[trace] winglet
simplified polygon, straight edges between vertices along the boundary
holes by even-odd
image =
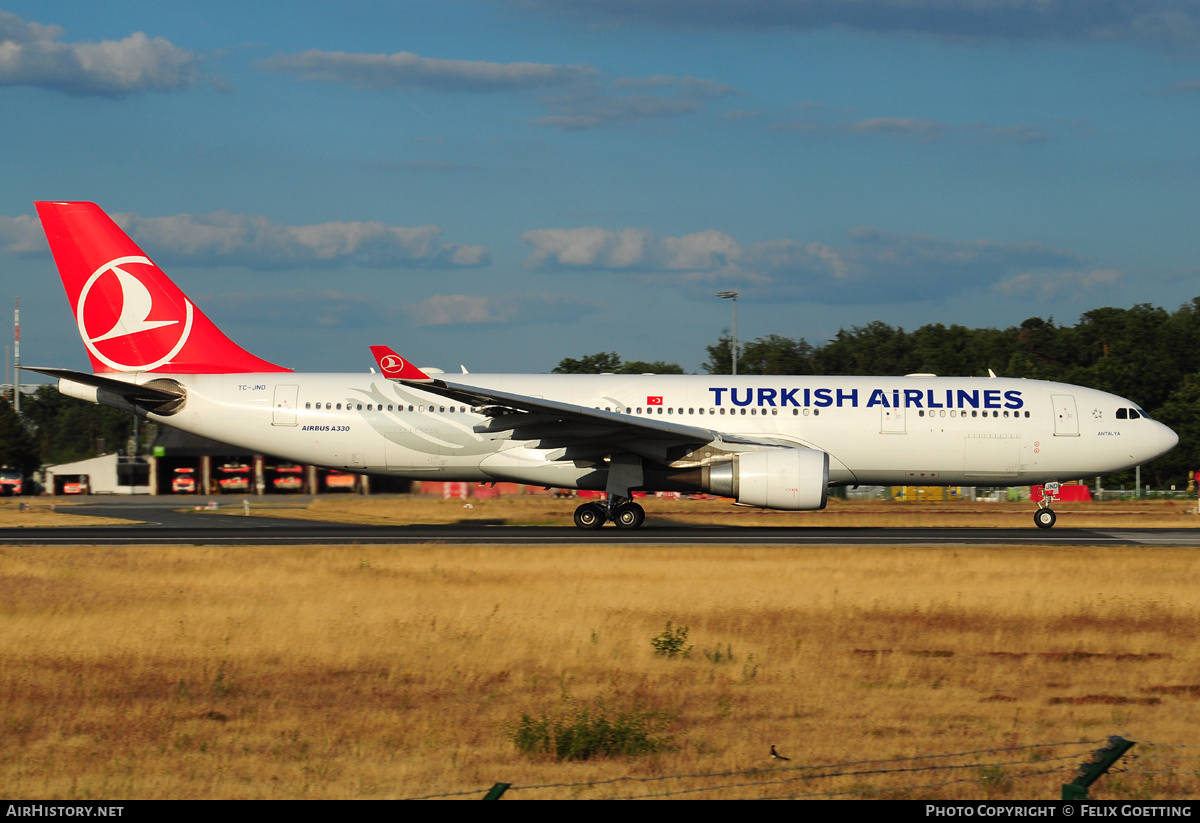
[[[371,351],[383,375],[389,379],[411,382],[422,382],[431,383],[435,381],[419,369],[395,353],[389,346],[371,346]]]

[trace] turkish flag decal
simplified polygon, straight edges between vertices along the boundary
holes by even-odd
[[[663,396],[648,396],[646,402],[648,406],[663,406]]]

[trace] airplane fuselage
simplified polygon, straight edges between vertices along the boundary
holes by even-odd
[[[1175,443],[1174,432],[1145,416],[1132,402],[1104,392],[1060,383],[1001,378],[613,375],[470,375],[453,375],[457,383],[566,403],[635,418],[648,418],[827,452],[830,485],[1019,485],[1094,476],[1130,468],[1163,453]],[[500,480],[566,487],[603,488],[604,462],[578,457],[578,444],[557,450],[561,427],[542,439],[527,427],[488,432],[486,412],[375,374],[139,374],[118,376],[140,384],[167,378],[186,388],[186,401],[169,416],[150,412],[147,418],[219,441],[302,463],[419,480],[487,481]],[[666,451],[650,462],[667,471],[722,459],[729,452],[718,442],[685,451]],[[676,481],[651,473],[644,484],[648,490],[689,487]],[[63,392],[95,400],[95,389],[63,381]]]

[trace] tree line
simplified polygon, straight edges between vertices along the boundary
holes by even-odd
[[[20,417],[16,414],[7,398],[0,398],[0,465],[18,468],[27,476],[39,467],[84,459],[104,452],[125,451],[127,442],[133,433],[134,416],[130,413],[90,403],[60,394],[54,385],[42,385],[33,396],[22,396]],[[144,436],[154,425],[142,422]]]

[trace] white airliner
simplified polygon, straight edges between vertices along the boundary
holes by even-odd
[[[1100,475],[1142,464],[1173,449],[1179,438],[1129,400],[1088,388],[1049,382],[1004,378],[751,376],[446,374],[417,368],[384,346],[372,347],[381,373],[299,374],[257,358],[230,341],[95,204],[45,201],[36,205],[95,374],[48,368],[35,370],[58,378],[60,392],[253,451],[324,467],[419,480],[519,483],[607,492],[607,504],[586,503],[574,512],[579,528],[597,528],[610,520],[623,529],[642,525],[645,512],[631,499],[633,490],[703,492],[734,498],[739,505],[782,510],[822,510],[831,485],[1027,485]],[[1038,527],[1052,527],[1055,513],[1044,502],[1034,515]]]

